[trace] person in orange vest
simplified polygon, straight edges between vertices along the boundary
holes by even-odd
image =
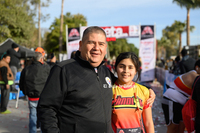
[[[14,80],[13,74],[9,66],[10,58],[10,57],[6,52],[3,56],[2,54],[2,58],[0,62],[0,80],[1,96],[1,100],[0,113],[2,114],[6,114],[11,113],[8,109],[7,111],[7,106],[9,101],[10,89],[10,85],[14,84],[13,83],[13,78]]]

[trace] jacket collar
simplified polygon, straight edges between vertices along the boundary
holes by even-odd
[[[41,64],[42,66],[42,63],[38,61],[33,61],[32,64]]]
[[[87,62],[89,61],[84,60],[81,58],[80,57],[80,51],[76,51],[75,58],[76,61],[81,65],[88,68],[93,69],[95,68],[89,64],[91,63]],[[96,66],[97,69],[104,64],[104,61],[102,61],[100,65],[97,67]]]

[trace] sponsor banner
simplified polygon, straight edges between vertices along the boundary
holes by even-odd
[[[82,40],[83,33],[86,28],[89,28],[86,26],[81,26],[80,28],[81,38]]]
[[[118,38],[123,38],[134,37],[138,37],[139,35],[139,26],[133,25],[129,26],[115,26],[101,27],[101,28],[105,30],[106,34],[107,37],[109,38],[113,37]]]
[[[139,56],[140,57],[141,57],[142,62],[142,66],[141,81],[150,81],[155,79],[155,63],[156,59],[155,56],[156,56],[155,39],[153,38],[149,38],[151,39],[145,39],[140,41]]]
[[[141,28],[141,40],[150,38],[154,38],[154,26],[152,25],[142,25]]]
[[[79,40],[80,38],[80,33],[79,28],[68,28],[68,42],[76,40]]]
[[[68,41],[67,50],[67,58],[70,59],[71,55],[71,54],[73,51],[77,51],[79,48],[79,41],[81,40],[77,40],[69,42]]]
[[[122,38],[137,37],[139,37],[140,31],[140,29],[138,25],[132,25],[128,26],[112,26],[100,27],[105,31],[107,39],[108,38],[117,38],[115,39]],[[80,28],[81,30],[81,35],[83,35],[84,30],[88,27],[84,26]]]

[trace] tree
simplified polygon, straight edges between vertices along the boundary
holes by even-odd
[[[173,30],[172,29],[170,26],[167,26],[166,28],[162,30],[162,36],[161,40],[158,40],[158,47],[164,47],[166,50],[166,55],[167,53],[166,57],[168,58],[172,55],[178,54],[177,53],[177,48],[178,42],[177,44],[178,40],[178,34]]]
[[[63,10],[64,0],[62,0],[61,13],[60,20],[61,22],[60,27],[60,31],[59,44],[59,52],[63,51],[62,50],[62,40],[63,26]]]
[[[158,48],[159,49],[165,48],[164,49],[166,50],[166,59],[167,58],[168,58],[175,53],[176,53],[176,49],[175,51],[173,44],[172,46],[171,43],[170,39],[165,38],[167,37],[163,37],[159,40],[157,40],[158,44],[157,42]],[[164,57],[165,57],[163,54],[165,54],[165,53],[159,53],[159,52],[163,52],[161,51],[156,51],[158,52],[158,56],[159,55],[163,55],[161,56]]]
[[[116,39],[116,41],[112,42],[108,42],[108,44],[110,55],[111,57],[115,56],[116,57],[122,52],[129,52],[127,51],[134,52],[137,56],[139,52],[138,48],[135,47],[134,44],[130,43],[128,43],[126,39]]]
[[[182,48],[182,33],[186,31],[187,31],[186,24],[186,22],[182,22],[174,20],[176,21],[172,24],[171,29],[173,31],[177,33],[179,37],[179,54],[181,52]],[[190,28],[189,28],[191,32],[196,28],[194,26],[190,26]]]
[[[47,35],[46,43],[45,41],[45,48],[48,52],[59,51],[59,44],[60,28],[61,23],[60,19],[56,18],[55,18],[54,22],[52,24],[49,29],[52,31]],[[65,25],[68,25],[68,29],[69,28],[79,27],[80,23],[82,26],[87,26],[87,22],[85,17],[81,14],[77,14],[73,15],[69,12],[64,15],[63,16],[63,27],[65,27]],[[62,42],[63,50],[66,51],[66,47],[63,46],[66,46],[66,28],[63,28],[63,32],[62,36],[63,40]]]
[[[34,10],[36,11],[38,8],[38,44],[40,48],[41,46],[41,31],[40,22],[41,20],[44,21],[49,17],[49,14],[44,15],[42,14],[41,13],[41,7],[48,7],[49,6],[49,2],[52,0],[30,0],[31,4],[35,6]]]
[[[2,42],[6,40],[7,38],[11,38],[17,43],[25,46],[30,43],[32,43],[30,41],[32,37],[35,30],[35,27],[33,19],[34,14],[32,13],[29,5],[27,1],[28,0],[1,0],[0,3],[0,42]]]
[[[181,8],[184,7],[187,9],[187,46],[191,45],[190,44],[190,30],[191,32],[190,27],[190,9],[192,9],[199,8],[200,6],[200,0],[174,0],[172,1],[181,7]]]
[[[176,31],[179,36],[179,51],[178,49],[179,53],[180,53],[182,49],[182,33],[186,31],[186,23],[183,23],[179,21],[175,21],[173,25],[172,23],[172,29],[173,31],[174,29],[175,33]]]

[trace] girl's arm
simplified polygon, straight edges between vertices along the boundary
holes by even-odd
[[[156,97],[155,93],[154,92],[150,87],[149,89],[149,99],[147,101],[147,105],[148,103],[151,108],[153,104]]]
[[[146,133],[154,133],[154,125],[152,117],[152,109],[153,108],[149,107],[145,109],[144,109],[142,114],[143,118],[143,122],[145,127]]]

